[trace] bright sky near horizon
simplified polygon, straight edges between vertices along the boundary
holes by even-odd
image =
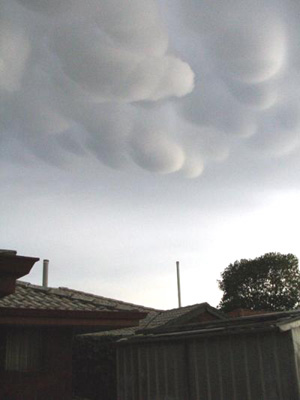
[[[221,297],[217,282],[223,269],[230,263],[242,258],[253,258],[271,251],[300,255],[298,232],[300,224],[300,90],[300,3],[290,0],[239,0],[207,2],[203,0],[91,0],[0,0],[0,247],[17,250],[18,254],[50,259],[49,285],[64,286],[122,300],[159,308],[177,307],[176,260],[181,262],[182,305],[206,301],[216,307]],[[25,280],[41,284],[41,261]]]

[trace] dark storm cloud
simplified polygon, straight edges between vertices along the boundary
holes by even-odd
[[[238,0],[206,2],[201,0],[175,0],[164,2],[149,0],[85,0],[59,0],[51,1],[19,0],[0,0],[0,63],[1,151],[7,154],[19,144],[22,154],[22,148],[53,165],[67,165],[69,156],[94,157],[109,167],[123,169],[138,166],[148,171],[165,174],[178,172],[183,176],[195,178],[215,163],[221,163],[230,170],[230,157],[239,148],[246,158],[256,159],[278,157],[289,157],[299,150],[299,105],[300,62],[298,18],[300,7],[295,1]]]

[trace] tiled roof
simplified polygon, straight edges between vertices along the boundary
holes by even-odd
[[[25,282],[17,281],[16,292],[1,299],[0,300],[0,308],[6,308],[60,310],[83,311],[139,311],[144,312],[153,311],[153,309],[104,297],[65,288],[52,288],[35,285]]]
[[[180,323],[191,316],[193,316],[197,313],[208,311],[216,315],[216,318],[219,319],[227,318],[225,315],[209,305],[208,303],[201,303],[164,311],[159,311],[155,310],[150,312],[143,320],[140,320],[139,326],[130,328],[125,328],[103,332],[89,334],[87,335],[97,337],[102,336],[116,336],[120,337],[126,336],[130,336],[134,334],[138,331],[146,331],[158,328],[164,327],[175,324]]]
[[[195,313],[200,313],[207,310],[218,315],[219,312],[208,304],[204,303],[163,311],[113,299],[66,288],[62,287],[58,288],[52,288],[35,285],[21,281],[17,281],[16,289],[15,293],[0,299],[0,308],[34,309],[49,310],[91,311],[133,311],[148,312],[146,318],[140,321],[140,325],[137,327],[119,329],[108,332],[106,334],[117,336],[129,336],[133,334],[138,330],[148,330],[171,325],[175,322],[180,322],[195,315]],[[216,316],[222,319],[222,314]],[[101,331],[98,335],[104,335]]]
[[[176,320],[180,317],[187,314],[196,309],[201,308],[207,303],[200,303],[202,304],[197,304],[191,305],[184,307],[163,311],[157,314],[153,319],[149,321],[149,323],[144,325],[143,328],[146,329],[150,329],[165,325],[174,320]]]

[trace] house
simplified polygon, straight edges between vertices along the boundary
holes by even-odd
[[[15,280],[29,273],[37,258],[19,256],[14,252],[0,251],[0,399],[11,400],[70,400],[72,396],[72,343],[74,334],[120,328],[127,328],[138,324],[140,319],[145,317],[146,313],[140,310],[102,301],[98,301],[92,296],[67,289],[55,289],[21,282]]]
[[[92,400],[117,400],[117,387],[116,342],[120,339],[132,337],[140,332],[150,330],[153,332],[159,329],[181,325],[189,326],[190,324],[208,321],[212,321],[216,319],[227,319],[228,317],[207,303],[203,303],[164,311],[148,308],[143,310],[148,312],[148,315],[142,320],[138,326],[88,334],[80,335],[76,337],[74,349],[74,371],[77,393]]]
[[[299,400],[300,396],[300,310],[263,314],[232,318],[217,319],[200,323],[178,324],[145,329],[136,332],[136,335],[120,340],[117,348],[118,400],[186,399],[193,400],[218,400],[222,399],[243,400]]]

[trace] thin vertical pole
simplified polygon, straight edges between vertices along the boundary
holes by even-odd
[[[43,285],[44,287],[48,287],[48,272],[49,264],[49,260],[45,259],[43,261]]]
[[[178,306],[180,309],[181,305],[181,297],[180,280],[180,276],[179,265],[179,261],[176,261],[177,275],[177,280],[178,296]]]

